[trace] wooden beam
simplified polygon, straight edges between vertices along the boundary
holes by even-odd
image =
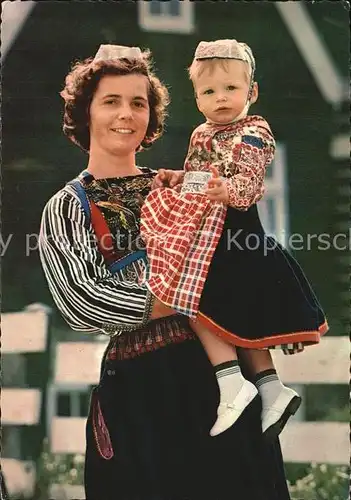
[[[290,356],[286,355],[278,351],[273,351],[274,362],[281,378],[285,383],[302,384],[349,384],[349,367],[350,343],[348,337],[324,336],[318,345],[306,347],[304,352]]]
[[[15,353],[19,353],[42,352],[46,350],[48,329],[48,314],[42,309],[37,311],[27,311],[12,313],[3,313],[1,316],[1,350],[2,354]]]
[[[51,423],[51,431],[50,448],[53,453],[78,453],[85,454],[85,434],[86,418],[80,417],[54,417]]]
[[[274,3],[299,51],[315,81],[316,84],[325,100],[334,105],[340,103],[344,98],[347,86],[338,71],[323,39],[319,34],[307,9],[303,2],[295,2],[289,1],[283,2],[279,1]]]
[[[289,462],[301,463],[305,462],[309,463],[312,462],[332,464],[349,464],[349,457],[350,453],[349,444],[349,426],[347,423],[329,422],[299,422],[297,423],[289,422],[283,431],[280,436],[284,461]]]
[[[56,356],[54,382],[57,384],[74,384],[89,385],[96,384],[99,380],[100,366],[102,357],[107,345],[108,341],[104,342],[63,342],[58,344],[56,350]]]
[[[289,422],[280,437],[283,453],[284,462],[294,462],[298,463],[307,462],[311,462],[337,464],[345,464],[349,462],[349,427],[347,423],[329,422]],[[85,453],[85,432],[86,418],[78,418],[56,417],[52,423],[51,446],[51,451],[55,453]]]
[[[1,458],[1,466],[4,476],[6,484],[6,487],[11,498],[18,498],[24,491],[29,496],[34,495],[35,475],[35,464],[29,461],[21,461],[9,458]]]
[[[331,142],[330,149],[330,154],[333,159],[337,160],[346,159],[350,159],[350,138],[349,134],[338,134],[333,137]]]
[[[278,350],[273,352],[274,361],[281,377],[286,383],[307,384],[349,384],[349,361],[350,345],[348,337],[340,337],[324,336],[319,345],[306,347],[304,352],[288,357]],[[55,384],[65,384],[92,385],[98,383],[99,377],[101,360],[109,340],[101,342],[67,342],[59,343],[56,349]]]
[[[4,1],[2,5],[2,10],[1,15],[2,19],[1,36],[1,62],[3,62],[6,56],[27,18],[37,3],[34,1]]]
[[[49,499],[68,499],[81,500],[85,500],[86,496],[85,495],[85,489],[83,485],[61,484],[52,484],[49,488]]]
[[[23,389],[17,388],[2,388],[1,393],[1,423],[4,425],[37,425],[40,419],[41,399],[42,395],[40,390],[27,388]]]

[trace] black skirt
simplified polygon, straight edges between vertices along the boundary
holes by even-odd
[[[130,359],[118,360],[108,360],[108,354],[103,362],[101,382],[94,390],[87,425],[87,442],[85,476],[86,500],[289,500],[279,441],[269,445],[263,441],[260,418],[261,404],[259,395],[231,428],[216,437],[210,437],[209,431],[215,420],[219,400],[218,387],[212,367],[201,345],[195,336],[190,336],[188,340],[165,345]],[[104,448],[104,437],[98,438],[96,428],[102,421],[111,447]],[[177,316],[162,323],[167,329],[167,322],[185,321]],[[113,339],[107,353],[113,348]]]
[[[239,346],[249,348],[266,348],[298,343],[304,345],[318,343],[321,337],[328,329],[324,313],[306,277],[298,263],[275,239],[266,235],[260,221],[256,204],[245,212],[228,207],[224,229],[212,260],[200,304],[199,321],[203,323],[230,342]]]

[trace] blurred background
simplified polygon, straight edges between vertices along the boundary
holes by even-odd
[[[198,41],[233,37],[250,45],[255,55],[260,97],[250,112],[263,115],[270,124],[278,144],[276,159],[268,172],[266,199],[259,203],[266,230],[288,246],[289,236],[295,233],[302,235],[301,250],[292,250],[314,287],[327,315],[330,327],[327,337],[339,337],[340,343],[332,343],[336,354],[347,345],[341,342],[349,332],[348,252],[349,248],[349,15],[347,2],[230,2],[151,1],[147,2],[2,2],[2,241],[2,314],[9,337],[22,337],[30,318],[39,318],[38,329],[45,330],[45,348],[26,354],[24,347],[15,349],[9,344],[2,356],[3,385],[9,389],[38,387],[41,395],[38,418],[18,423],[12,415],[3,421],[2,456],[14,460],[7,462],[9,483],[22,473],[25,482],[31,474],[36,500],[47,499],[48,484],[82,484],[82,455],[73,446],[65,453],[54,454],[51,435],[53,417],[86,419],[91,383],[63,384],[55,375],[58,343],[81,342],[101,346],[105,339],[74,332],[64,323],[52,302],[41,268],[36,244],[42,210],[47,200],[87,165],[87,156],[62,134],[63,100],[58,96],[73,61],[94,55],[102,42],[151,48],[157,74],[168,85],[172,100],[165,134],[151,149],[138,155],[138,163],[149,167],[178,169],[182,167],[191,131],[203,120],[194,103],[192,86],[186,71]],[[292,485],[292,493],[300,500],[346,500],[345,470],[337,457],[326,463],[316,465],[307,460],[286,462],[288,478]],[[306,422],[349,422],[347,379],[327,378],[329,367],[327,363],[324,377],[310,382],[307,372],[303,389],[306,403],[296,420]],[[307,236],[326,234],[329,245],[318,245],[317,237]],[[55,498],[70,498],[58,488]],[[11,491],[27,488],[8,484]],[[8,404],[20,394],[13,391]],[[304,480],[299,492],[296,480]],[[26,465],[16,469],[19,462]]]

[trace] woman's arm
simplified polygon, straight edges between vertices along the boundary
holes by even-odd
[[[43,212],[39,242],[40,257],[45,275],[54,300],[61,313],[72,329],[90,332],[101,332],[111,335],[135,329],[158,317],[174,314],[172,310],[154,303],[153,297],[145,286],[135,283],[123,282],[109,271],[97,247],[95,236],[78,199],[63,189],[48,202]]]

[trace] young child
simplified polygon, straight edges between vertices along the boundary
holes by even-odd
[[[215,370],[220,396],[216,422],[209,433],[214,436],[230,428],[259,392],[262,400],[262,429],[267,439],[274,439],[280,433],[290,416],[296,412],[301,402],[299,395],[281,383],[275,370],[269,349],[280,347],[287,354],[302,351],[305,345],[316,344],[328,329],[324,314],[303,272],[294,258],[275,240],[265,234],[259,218],[256,203],[263,197],[265,170],[274,157],[275,142],[268,123],[261,116],[247,116],[249,108],[258,99],[258,86],[254,79],[255,61],[249,46],[234,40],[218,40],[213,42],[200,42],[189,70],[194,87],[197,106],[206,119],[192,134],[184,167],[185,175],[182,187],[154,189],[148,196],[142,209],[141,234],[146,244],[149,261],[147,286],[160,301],[192,319],[192,326],[202,343]],[[244,378],[239,367],[237,351],[238,346],[255,376],[254,384]]]

